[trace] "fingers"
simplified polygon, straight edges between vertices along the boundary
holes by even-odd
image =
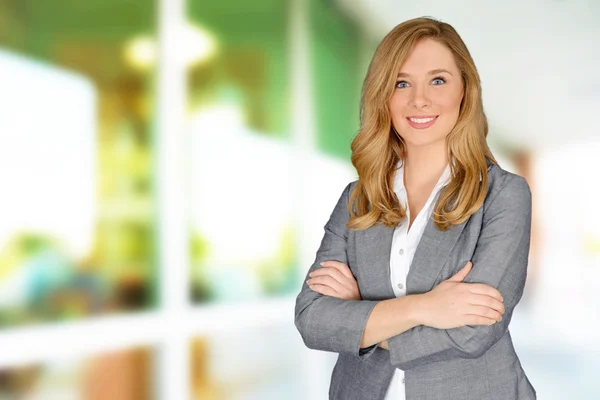
[[[491,325],[497,322],[496,320],[481,316],[477,315],[469,314],[464,316],[463,322],[463,326],[468,325]]]
[[[475,283],[465,283],[469,286],[469,291],[476,294],[485,295],[496,299],[502,302],[503,298],[500,292],[496,289],[490,286],[485,284]]]
[[[485,306],[473,305],[468,306],[468,314],[471,314],[479,316],[488,318],[498,322],[502,320],[502,316],[501,312],[491,308]]]
[[[344,263],[333,260],[328,260],[330,261],[326,261],[319,263],[323,267],[332,267],[336,269],[342,274],[348,278],[354,279],[354,277],[348,266]]]
[[[338,270],[332,267],[322,267],[310,273],[309,275],[312,279],[309,279],[308,283],[314,282],[315,283],[322,283],[318,281],[312,281],[313,278],[321,277],[325,276],[329,276],[336,280],[340,284],[348,289],[352,289],[352,282],[344,275]]]
[[[309,287],[314,291],[322,294],[347,300],[360,300],[361,298],[358,288],[358,284],[350,269],[346,264],[333,260],[329,260],[320,263],[321,267],[309,273],[310,278],[306,281]]]
[[[472,263],[470,260],[466,265],[453,276],[447,280],[454,281],[462,281],[468,274],[471,271]]]
[[[337,292],[342,293],[347,290],[344,286],[330,275],[322,275],[318,276],[315,276],[310,279],[306,281],[309,286],[318,284],[319,285],[324,285],[328,286]]]
[[[495,298],[484,295],[474,294],[469,299],[469,304],[479,306],[483,306],[487,308],[495,310],[501,314],[504,314],[505,310],[505,307],[503,303]]]
[[[310,289],[316,292],[320,293],[324,295],[341,298],[341,295],[335,291],[335,290],[328,286],[319,284],[313,284],[309,285]]]

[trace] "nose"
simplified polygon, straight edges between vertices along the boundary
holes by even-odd
[[[409,105],[418,108],[422,108],[430,106],[431,102],[427,94],[426,88],[420,85],[415,85],[413,90],[409,99]]]

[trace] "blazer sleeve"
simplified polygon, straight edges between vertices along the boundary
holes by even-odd
[[[348,264],[346,249],[348,237],[348,229],[346,225],[350,217],[348,207],[351,182],[345,188],[324,227],[324,234],[314,262],[307,273],[300,292],[296,298],[295,309],[295,324],[306,346],[311,349],[350,354],[362,360],[370,355],[374,351],[374,347],[365,352],[360,350],[360,344],[367,321],[372,310],[379,301],[359,300],[345,300],[320,294],[309,288],[306,282],[309,273],[321,267],[320,263],[327,260],[334,260]]]
[[[460,358],[472,359],[480,357],[506,333],[515,307],[522,297],[527,274],[528,257],[530,245],[531,217],[531,191],[525,179],[515,174],[510,174],[505,176],[505,182],[486,206],[483,217],[483,224],[472,260],[473,268],[462,282],[475,283],[483,283],[498,289],[504,298],[505,313],[501,321],[489,326],[471,325],[449,329],[438,329],[421,325],[388,339],[388,347],[390,354],[390,362],[394,367],[406,370],[425,364]]]

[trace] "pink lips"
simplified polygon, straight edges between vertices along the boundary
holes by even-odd
[[[429,115],[427,116],[414,116],[406,117],[407,120],[410,126],[416,129],[424,129],[428,128],[434,124],[437,120],[438,115]],[[429,122],[424,123],[420,123],[414,122],[409,118],[416,118],[420,119],[429,118],[435,118]]]

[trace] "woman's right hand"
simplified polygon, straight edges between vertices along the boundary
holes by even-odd
[[[440,329],[447,329],[469,325],[490,325],[501,320],[504,312],[503,298],[498,290],[488,285],[479,283],[463,283],[462,281],[471,270],[472,264],[470,261],[452,277],[442,282],[431,291],[421,295],[419,314],[419,322],[423,325]]]

